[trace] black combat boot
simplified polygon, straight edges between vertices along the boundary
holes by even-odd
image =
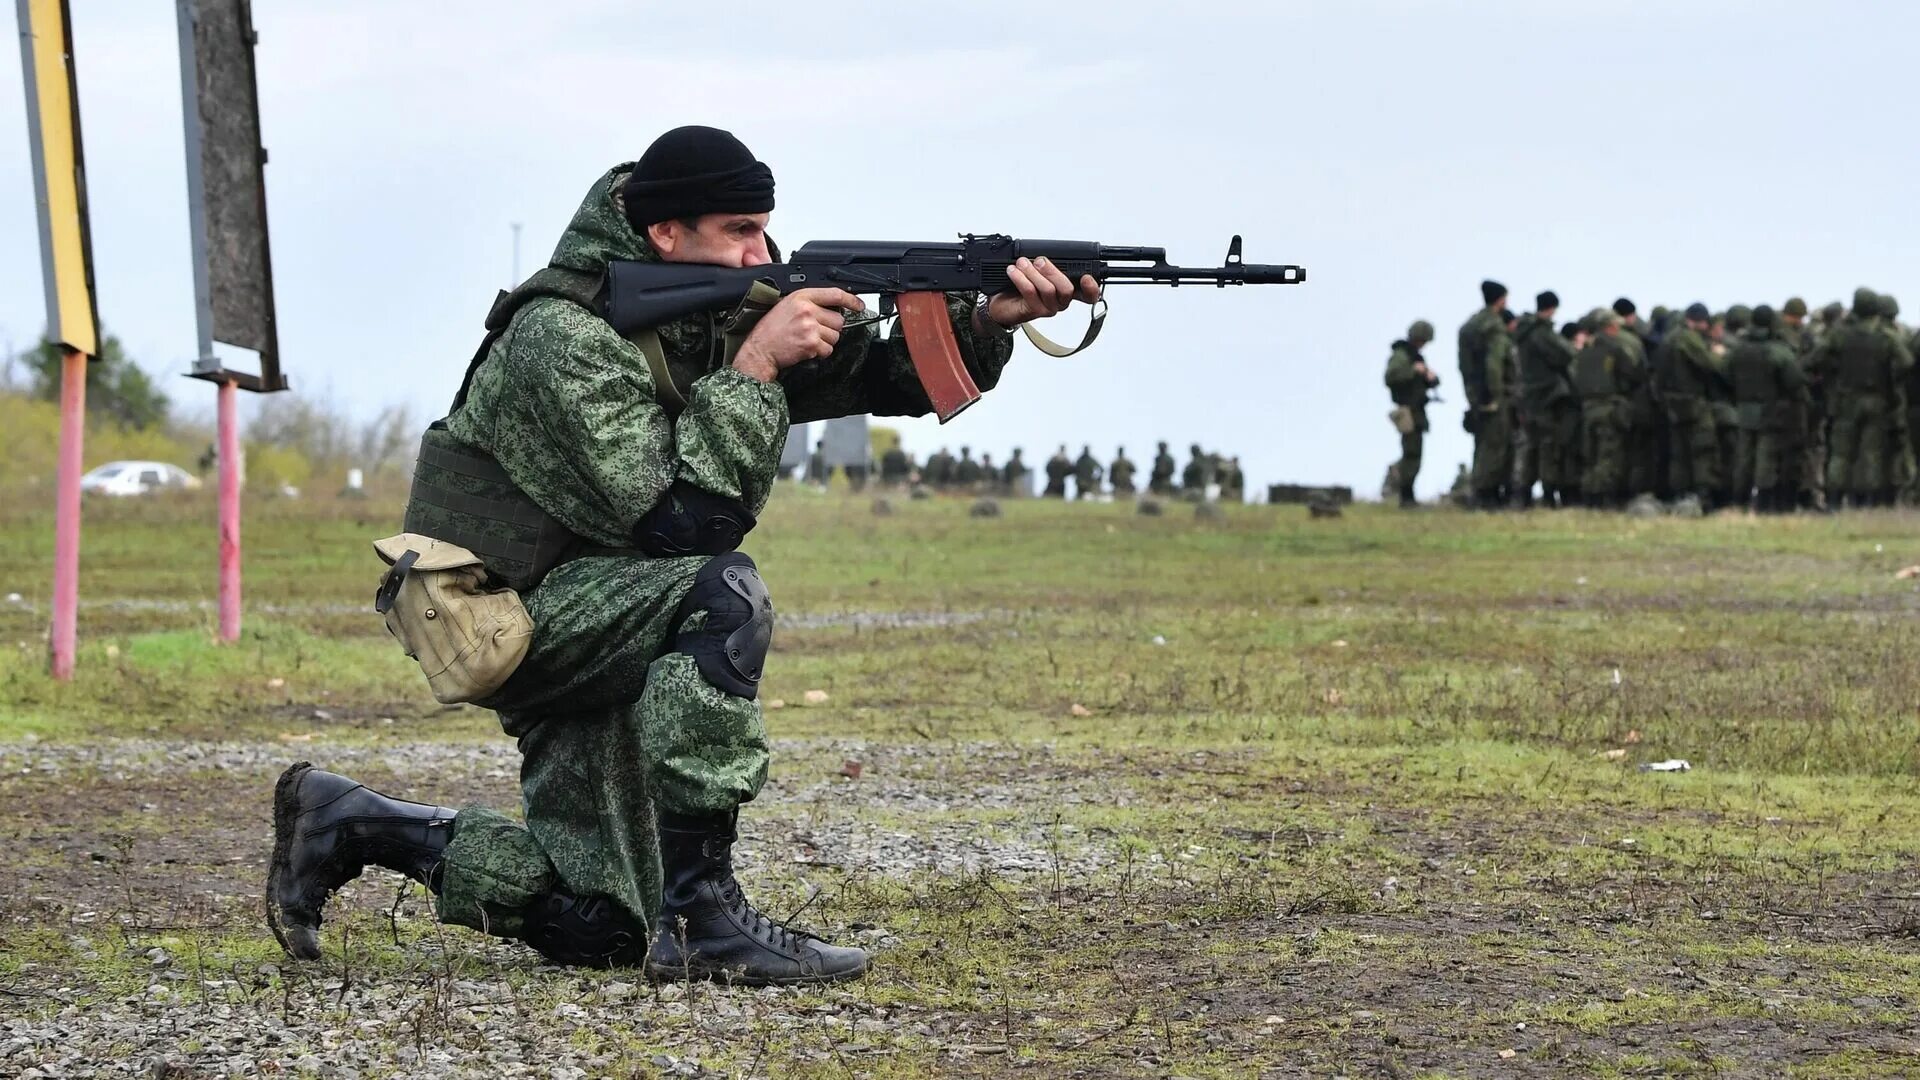
[[[833,946],[810,934],[792,930],[757,911],[745,897],[732,871],[730,853],[735,837],[735,814],[685,815],[661,811],[659,819],[663,881],[663,907],[646,968],[654,980],[704,979],[753,986],[819,983],[859,977],[868,969],[869,959],[865,950]]]
[[[558,888],[530,905],[524,913],[523,940],[553,963],[569,966],[603,968],[638,968],[645,963],[648,953],[645,927],[616,902],[603,896],[579,897]]]
[[[1419,505],[1414,495],[1413,484],[1402,484],[1399,493],[1399,508],[1404,509],[1415,509]]]
[[[439,864],[451,835],[455,809],[390,799],[346,777],[315,769],[305,761],[289,767],[278,780],[274,796],[275,843],[267,881],[266,910],[269,926],[289,956],[310,961],[321,956],[319,932],[322,909],[334,891],[358,876],[366,865],[378,865],[412,877],[439,893]]]

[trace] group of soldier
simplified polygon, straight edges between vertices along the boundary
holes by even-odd
[[[1004,464],[996,465],[990,453],[974,458],[971,447],[962,445],[958,458],[943,447],[917,465],[903,447],[895,445],[883,453],[878,464],[881,486],[894,489],[921,488],[935,492],[987,495],[1024,495],[1031,494],[1030,469],[1017,446]],[[1187,495],[1204,499],[1211,488],[1222,500],[1243,501],[1246,481],[1237,457],[1224,457],[1193,444],[1187,465],[1180,469],[1166,442],[1160,442],[1145,483],[1145,493],[1163,496]],[[1106,494],[1121,498],[1143,493],[1136,478],[1140,470],[1121,446],[1106,465],[1093,455],[1087,444],[1075,458],[1063,443],[1043,467],[1043,497],[1066,499],[1070,480],[1074,499],[1090,499]]]
[[[1677,311],[1657,306],[1644,321],[1629,298],[1559,324],[1559,298],[1550,290],[1537,295],[1534,312],[1515,318],[1501,284],[1483,281],[1483,305],[1458,330],[1458,359],[1465,400],[1464,426],[1475,440],[1463,503],[1477,509],[1584,506],[1614,509],[1647,497],[1696,505],[1702,513],[1729,508],[1767,513],[1892,505],[1903,487],[1919,488],[1914,461],[1920,434],[1920,337],[1899,324],[1895,298],[1862,287],[1850,307],[1832,302],[1811,318],[1804,299],[1714,312],[1699,302]],[[1421,356],[1435,334],[1430,323],[1418,320],[1392,348],[1385,375],[1402,452],[1387,481],[1403,507],[1412,507],[1432,392],[1441,381]]]

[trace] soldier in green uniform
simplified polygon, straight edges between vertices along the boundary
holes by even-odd
[[[1136,493],[1134,478],[1136,467],[1127,457],[1123,446],[1116,447],[1116,456],[1109,468],[1107,474],[1115,496],[1130,496]]]
[[[970,493],[976,491],[980,485],[983,475],[981,463],[973,458],[969,446],[962,445],[959,460],[953,465],[952,484],[958,491]]]
[[[1433,339],[1434,327],[1423,320],[1412,323],[1405,338],[1392,343],[1384,379],[1395,407],[1390,415],[1401,441],[1401,457],[1393,469],[1398,486],[1399,506],[1410,509],[1418,504],[1413,489],[1422,464],[1424,435],[1429,429],[1426,407],[1429,393],[1440,381],[1421,357],[1421,350]]]
[[[1760,513],[1784,512],[1793,509],[1793,484],[1781,467],[1797,435],[1793,428],[1794,406],[1804,401],[1805,378],[1791,347],[1777,331],[1775,311],[1767,304],[1754,308],[1751,327],[1731,350],[1727,362],[1727,377],[1731,384],[1740,432],[1737,454],[1731,468],[1731,506],[1739,509],[1751,504]]]
[[[1510,474],[1511,433],[1510,414],[1503,395],[1513,383],[1500,381],[1511,365],[1511,335],[1507,332],[1503,315],[1509,293],[1504,285],[1487,279],[1480,284],[1484,305],[1463,323],[1457,334],[1457,358],[1467,405],[1464,427],[1475,438],[1473,464],[1470,471],[1473,506],[1480,509],[1495,509],[1504,504],[1499,495]]]
[[[1912,366],[1912,357],[1879,320],[1879,299],[1871,290],[1863,287],[1855,292],[1852,318],[1825,339],[1808,366],[1824,381],[1831,414],[1827,486],[1830,505],[1843,497],[1853,507],[1891,505],[1893,479],[1888,462],[1896,388],[1904,383]]]
[[[1671,427],[1668,488],[1674,496],[1694,495],[1704,510],[1714,510],[1726,485],[1722,477],[1719,435],[1712,402],[1713,384],[1723,378],[1723,365],[1712,352],[1707,339],[1713,318],[1704,304],[1693,303],[1683,312],[1683,324],[1668,331],[1655,353],[1654,370],[1661,389],[1661,403]]]
[[[1742,304],[1734,304],[1709,329],[1709,348],[1716,361],[1717,374],[1709,383],[1709,399],[1715,422],[1721,485],[1715,496],[1714,506],[1731,505],[1731,465],[1738,453],[1739,437],[1738,417],[1732,394],[1732,385],[1726,374],[1726,359],[1750,324],[1751,308]]]
[[[1177,467],[1175,459],[1170,453],[1166,441],[1160,441],[1157,445],[1157,451],[1152,467],[1149,483],[1149,492],[1155,495],[1165,496],[1174,493],[1174,477]]]
[[[1089,445],[1083,445],[1082,454],[1074,461],[1075,496],[1076,500],[1087,499],[1099,493],[1103,469],[1091,453]]]
[[[1220,472],[1221,498],[1223,502],[1239,503],[1244,501],[1245,491],[1245,477],[1237,455],[1227,458],[1219,464]]]
[[[891,489],[896,489],[905,485],[912,470],[912,460],[897,441],[882,454],[880,462],[880,477],[882,486]]]
[[[1190,460],[1182,471],[1181,493],[1183,498],[1189,501],[1199,502],[1206,500],[1206,488],[1215,481],[1211,459],[1202,449],[1199,444],[1191,444],[1190,449]]]
[[[1530,505],[1532,488],[1538,479],[1543,504],[1550,508],[1577,505],[1580,497],[1580,408],[1570,380],[1570,369],[1576,350],[1558,331],[1554,321],[1560,299],[1549,289],[1537,295],[1535,311],[1519,319],[1515,334],[1519,365],[1521,431],[1516,460],[1513,496],[1518,507]]]
[[[1065,499],[1066,481],[1073,473],[1073,461],[1067,456],[1066,444],[1061,444],[1054,455],[1049,459],[1045,466],[1047,482],[1042,496],[1049,498]]]
[[[1628,465],[1627,441],[1630,430],[1632,398],[1645,380],[1645,371],[1633,350],[1622,344],[1620,318],[1609,309],[1597,309],[1586,318],[1591,339],[1574,360],[1572,371],[1573,386],[1581,401],[1584,438],[1582,491],[1587,505],[1599,508],[1617,508],[1625,503]]]
[[[1826,445],[1824,393],[1819,381],[1806,371],[1806,363],[1816,347],[1815,334],[1806,321],[1810,310],[1803,298],[1790,297],[1781,308],[1778,331],[1782,339],[1792,348],[1806,384],[1804,402],[1795,406],[1799,415],[1790,419],[1799,432],[1798,445],[1789,461],[1781,467],[1788,470],[1795,490],[1795,501],[1799,508],[1812,511],[1824,510],[1824,476]]]
[[[942,445],[928,460],[923,470],[923,480],[926,486],[936,491],[943,491],[951,487],[955,468],[955,459],[948,449]]]
[[[1028,495],[1030,492],[1026,478],[1030,471],[1022,457],[1022,448],[1015,447],[1008,462],[1004,466],[1002,474],[1002,486],[1006,493],[1015,497]]]
[[[1647,340],[1647,328],[1638,318],[1636,305],[1629,298],[1621,297],[1614,302],[1612,309],[1622,322],[1618,342],[1634,355],[1634,362],[1649,375],[1635,391],[1630,402],[1630,424],[1627,440],[1627,494],[1629,498],[1657,492],[1664,484],[1664,478],[1656,475],[1663,424],[1656,414]]]
[[[521,750],[522,823],[485,807],[449,808],[399,801],[302,763],[283,773],[274,793],[275,845],[268,878],[268,921],[292,956],[318,958],[322,909],[333,891],[373,864],[415,876],[436,893],[441,920],[524,941],[556,963],[644,967],[651,978],[722,978],[750,984],[807,983],[859,976],[869,965],[863,950],[833,946],[760,913],[747,899],[731,868],[738,809],[761,789],[770,752],[756,695],[773,625],[772,601],[753,561],[736,548],[764,510],[788,423],[856,414],[919,415],[931,410],[898,332],[884,340],[846,316],[865,307],[857,295],[820,287],[744,305],[734,317],[695,315],[621,336],[603,317],[600,299],[609,262],[631,260],[746,267],[775,259],[764,230],[773,204],[773,175],[730,133],[692,126],[663,134],[637,163],[617,166],[594,183],[546,267],[493,305],[485,340],[449,415],[423,437],[406,528],[475,551],[491,576],[517,588],[533,626],[528,650],[507,682],[478,703],[494,710]],[[1098,295],[1090,278],[1073,285],[1055,267],[1020,261],[1010,290],[986,299],[956,294],[948,305],[961,358],[977,385],[994,387],[1012,350],[1009,328]]]
[[[1897,299],[1890,294],[1878,294],[1879,316],[1883,326],[1901,358],[1902,376],[1895,381],[1890,423],[1889,467],[1893,492],[1888,495],[1887,505],[1894,505],[1899,493],[1907,490],[1913,484],[1915,473],[1915,459],[1909,448],[1912,435],[1908,420],[1911,401],[1906,392],[1914,365],[1914,358],[1908,344],[1909,336],[1898,324],[1900,308]]]

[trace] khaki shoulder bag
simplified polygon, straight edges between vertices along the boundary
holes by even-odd
[[[483,698],[498,690],[519,666],[529,650],[534,625],[517,592],[509,588],[491,586],[481,558],[468,549],[416,533],[404,533],[375,541],[374,548],[389,568],[376,594],[375,608],[408,655],[418,661],[436,699],[443,703],[461,703]]]

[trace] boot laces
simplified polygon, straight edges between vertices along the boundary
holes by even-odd
[[[723,899],[729,910],[746,922],[751,935],[777,948],[794,949],[812,940],[819,940],[815,935],[791,928],[760,911],[748,900],[736,879],[729,876],[723,887]]]

